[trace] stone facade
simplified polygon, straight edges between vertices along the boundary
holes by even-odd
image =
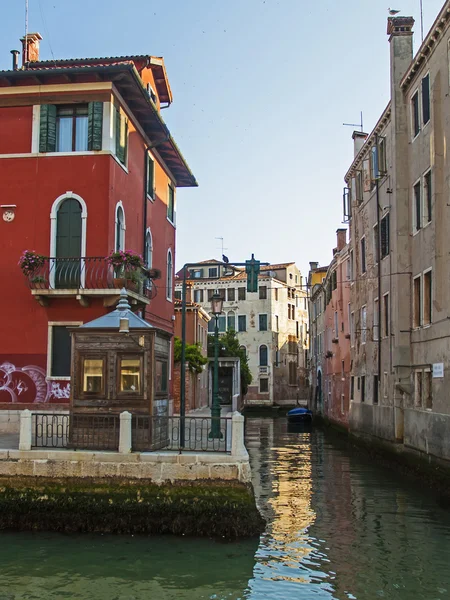
[[[391,100],[370,135],[355,133],[355,158],[345,177],[348,199],[346,214],[350,232],[349,253],[351,260],[351,312],[354,323],[351,358],[352,362],[349,422],[352,431],[379,437],[443,458],[450,458],[447,432],[450,421],[450,405],[447,391],[450,384],[450,325],[447,312],[450,292],[448,282],[450,239],[447,214],[450,183],[445,145],[450,123],[448,116],[448,49],[450,38],[450,2],[447,1],[419,50],[413,59],[412,32],[414,21],[411,17],[389,17],[388,22],[391,71]]]
[[[245,405],[270,406],[274,404],[295,404],[297,400],[306,399],[309,393],[306,358],[309,337],[307,332],[308,312],[306,287],[302,282],[306,283],[294,262],[262,267],[259,277],[259,291],[255,293],[246,293],[246,272],[220,266],[203,268],[202,263],[190,268],[194,302],[199,303],[206,312],[210,312],[210,297],[217,288],[224,296],[223,314],[219,319],[219,331],[233,329],[237,332],[240,343],[245,347],[253,380],[244,401]],[[180,299],[182,284],[178,278],[175,288]],[[210,322],[210,334],[214,329],[214,318]]]

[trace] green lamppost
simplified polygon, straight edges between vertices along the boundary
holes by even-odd
[[[220,426],[221,405],[220,404],[218,375],[219,361],[219,333],[218,320],[223,308],[223,298],[216,290],[211,299],[212,310],[211,311],[215,318],[214,341],[214,362],[213,385],[213,394],[211,412],[211,430],[209,434],[209,438],[223,439]]]

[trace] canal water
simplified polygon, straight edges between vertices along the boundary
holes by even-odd
[[[260,539],[233,543],[207,540],[170,537],[131,537],[6,533],[0,534],[0,600],[86,599],[107,600],[216,600],[273,599],[442,600],[450,598],[450,511],[439,507],[433,490],[384,468],[360,451],[348,448],[340,439],[330,438],[321,430],[288,432],[285,420],[249,417],[246,426],[246,437],[254,475],[254,486],[260,508],[267,521],[267,529]]]

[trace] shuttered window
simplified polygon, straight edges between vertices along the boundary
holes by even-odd
[[[259,330],[262,331],[267,331],[268,325],[268,323],[267,314],[260,314],[259,317]]]
[[[95,150],[102,150],[103,102],[92,102],[88,104],[66,105],[42,105],[40,109],[40,121],[39,152],[65,152]]]
[[[120,162],[125,165],[127,160],[128,142],[128,120],[124,114],[120,112],[120,110],[116,108],[115,119],[115,131],[116,155]]]
[[[102,150],[102,139],[103,117],[103,102],[91,102],[88,106],[88,149],[92,151],[97,151]]]
[[[169,185],[168,188],[168,198],[167,213],[167,217],[173,224],[174,222],[174,191],[173,187]]]
[[[70,334],[66,326],[53,326],[51,330],[51,376],[56,377],[66,377],[70,376],[71,350],[71,341]]]
[[[146,185],[147,195],[149,198],[154,199],[154,162],[149,153],[147,153],[147,181]]]
[[[388,212],[381,220],[381,258],[386,257],[389,253],[390,249],[389,240],[390,220],[390,216]]]

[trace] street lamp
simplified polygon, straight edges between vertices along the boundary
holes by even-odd
[[[219,333],[218,320],[223,308],[223,298],[216,290],[211,299],[211,311],[215,318],[214,341],[214,364],[213,387],[213,394],[211,412],[211,430],[209,434],[209,438],[221,439],[223,436],[220,429],[220,420],[221,410],[218,383],[218,370],[219,348]]]

